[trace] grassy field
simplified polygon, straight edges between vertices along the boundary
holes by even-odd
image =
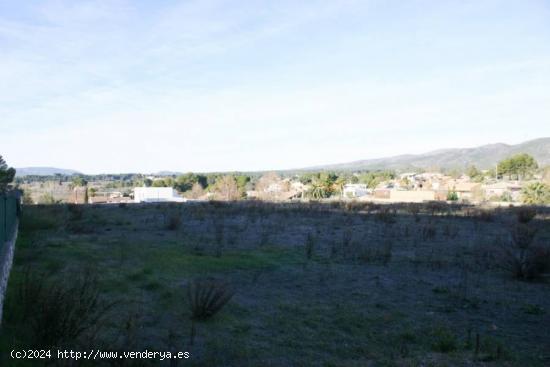
[[[219,203],[202,203],[102,206],[71,206],[61,205],[24,207],[0,338],[0,366],[33,366],[41,363],[9,360],[10,349],[53,346],[76,349],[190,351],[191,357],[178,365],[192,366],[550,366],[550,283],[545,275],[550,241],[550,210],[538,207],[537,217],[524,219],[513,209],[484,210],[472,207],[437,205],[381,205],[350,203],[319,204]],[[223,309],[207,321],[197,323],[194,345],[189,345],[191,325],[187,288],[194,279],[209,278],[226,283],[236,293]],[[510,258],[524,254],[514,246],[514,228],[527,225],[533,233],[527,254],[536,254],[537,273],[520,276],[509,269]],[[81,362],[72,365],[171,365],[166,361],[125,361]],[[65,325],[55,317],[73,312],[79,310]]]

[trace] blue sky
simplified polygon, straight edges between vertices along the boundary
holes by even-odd
[[[550,1],[386,1],[215,1],[0,1],[0,152],[12,166],[53,166],[77,169],[87,173],[114,172],[269,170],[342,162],[452,147],[466,147],[498,142],[513,143],[550,135]]]

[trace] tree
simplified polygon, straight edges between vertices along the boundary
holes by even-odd
[[[79,176],[75,176],[74,178],[73,176],[72,183],[73,187],[82,187],[87,186],[87,182],[83,177]]]
[[[204,190],[202,186],[198,183],[195,183],[190,191],[187,192],[189,192],[188,197],[192,198],[193,199],[197,199],[203,196],[204,194]]]
[[[459,169],[453,168],[447,172],[447,175],[455,179],[459,178],[461,175],[461,171]]]
[[[29,191],[25,190],[24,189],[23,196],[23,204],[26,205],[32,205],[34,204],[34,200],[33,200],[31,195]]]
[[[167,187],[167,185],[164,179],[157,179],[152,182],[152,187]]]
[[[309,194],[314,199],[318,199],[327,198],[331,196],[335,191],[335,183],[338,177],[338,176],[332,173],[320,173],[318,178],[313,180],[312,187]]]
[[[500,161],[497,166],[498,172],[501,175],[508,175],[511,179],[514,175],[518,180],[523,179],[528,176],[531,176],[538,167],[536,160],[531,156],[525,153],[521,153]]]
[[[237,185],[241,198],[245,197],[246,195],[247,186],[251,179],[249,176],[243,175],[237,175],[235,178]]]
[[[269,188],[271,185],[279,183],[281,179],[277,173],[273,172],[269,172],[261,176],[259,180],[256,183],[255,187],[256,191],[261,192],[267,192]]]
[[[0,192],[2,192],[6,191],[10,183],[12,183],[14,179],[16,171],[14,168],[8,166],[7,164],[1,155],[0,156]]]
[[[341,195],[343,192],[344,186],[346,183],[346,179],[343,177],[338,177],[334,183],[334,191],[339,194]]]
[[[230,201],[231,200],[235,200],[239,199],[241,195],[240,195],[237,183],[234,177],[229,175],[225,175],[218,179],[216,183],[216,190],[222,199]]]
[[[91,197],[95,197],[97,192],[97,189],[93,187],[92,187],[88,189],[88,195]]]
[[[550,204],[550,185],[545,184],[540,182],[536,182],[527,186],[523,188],[522,193],[522,199],[524,203],[529,204],[535,205],[540,204]]]
[[[281,190],[281,185],[282,181],[280,177],[277,173],[273,172],[269,172],[261,176],[257,181],[254,186],[254,187],[258,194],[258,197],[262,199],[272,200],[276,198],[279,194]]]
[[[316,200],[328,197],[330,196],[329,192],[327,192],[326,188],[323,184],[319,182],[316,182],[311,184],[311,188],[308,193],[311,198]]]
[[[175,181],[174,185],[179,191],[184,192],[188,191],[192,189],[194,185],[198,183],[204,189],[208,185],[206,176],[202,175],[198,175],[190,172],[183,175],[178,176]]]
[[[484,178],[483,172],[479,171],[475,165],[471,165],[466,171],[466,173],[470,178],[471,180],[475,182],[479,182],[483,181],[483,176]]]
[[[384,181],[387,181],[395,178],[395,174],[390,171],[384,171],[380,172],[368,172],[364,173],[359,176],[359,183],[366,184],[368,188],[376,188],[377,185]]]

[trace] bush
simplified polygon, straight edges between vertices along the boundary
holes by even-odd
[[[472,215],[474,218],[480,221],[487,222],[492,222],[494,219],[495,212],[494,210],[484,209],[479,209],[481,210],[476,210]]]
[[[435,238],[436,234],[436,228],[434,224],[430,223],[425,225],[422,228],[422,236],[423,240],[430,240]]]
[[[450,201],[458,201],[459,198],[457,192],[453,190],[451,191],[449,191],[447,195],[447,200]]]
[[[391,211],[389,207],[385,206],[381,208],[380,209],[375,215],[376,219],[384,223],[391,224],[395,223],[396,221],[396,213]]]
[[[437,352],[444,353],[448,353],[456,350],[458,344],[456,336],[446,328],[436,328],[432,333],[433,340],[432,349]]]
[[[227,283],[209,278],[207,279],[198,279],[191,282],[188,287],[188,296],[192,322],[191,326],[190,345],[194,345],[194,339],[196,334],[195,323],[197,321],[203,321],[212,317],[222,309],[230,300],[233,297],[234,293]]]
[[[504,246],[500,249],[500,256],[497,257],[498,265],[505,270],[509,271],[516,279],[531,280],[537,278],[550,269],[550,249],[540,246],[533,246],[532,244],[536,234],[536,230],[526,224],[519,223],[512,229],[511,238],[512,240],[510,245]]]
[[[535,217],[537,213],[535,209],[534,208],[526,207],[520,207],[515,210],[516,218],[517,216],[517,221],[520,223],[528,223]]]
[[[181,215],[178,213],[174,213],[169,215],[166,221],[166,229],[171,230],[176,230],[180,228],[181,224]]]
[[[407,204],[406,205],[406,209],[409,214],[413,215],[414,218],[416,222],[418,222],[420,218],[419,219],[420,208],[419,204],[415,203],[409,203]]]
[[[61,347],[73,343],[89,343],[92,336],[102,324],[109,311],[116,302],[108,303],[101,301],[97,277],[86,271],[67,279],[48,278],[42,274],[38,274],[27,271],[18,289],[19,303],[23,307],[21,312],[23,319],[30,327],[33,337],[33,346],[48,347]]]

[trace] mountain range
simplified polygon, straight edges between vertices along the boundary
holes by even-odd
[[[81,174],[77,170],[59,168],[51,167],[23,167],[21,168],[16,168],[16,176],[38,175],[39,176],[52,176],[56,174],[68,175],[77,174]]]
[[[340,171],[347,170],[351,171],[364,170],[380,170],[384,169],[399,170],[439,168],[451,169],[456,168],[461,169],[473,165],[481,169],[485,169],[493,167],[501,160],[513,155],[520,153],[526,153],[532,155],[537,161],[540,166],[550,165],[550,137],[540,138],[513,145],[504,144],[502,143],[490,144],[472,148],[458,148],[437,150],[421,154],[409,154],[375,159],[361,160],[344,163],[327,165],[305,168],[304,170],[310,171],[317,170],[327,170]]]
[[[490,144],[472,148],[457,148],[437,150],[421,154],[408,154],[382,158],[352,161],[351,162],[310,167],[297,170],[287,170],[291,171],[312,171],[319,170],[342,171],[377,170],[406,170],[438,168],[443,169],[461,169],[473,165],[480,169],[485,169],[493,167],[501,160],[519,153],[526,153],[532,155],[537,161],[540,167],[550,165],[550,137],[536,139],[513,145],[501,143]],[[26,167],[17,169],[17,176],[34,175],[53,175],[57,173],[65,175],[80,174],[77,170],[49,167]],[[180,173],[169,171],[161,171],[156,175],[171,175]]]

